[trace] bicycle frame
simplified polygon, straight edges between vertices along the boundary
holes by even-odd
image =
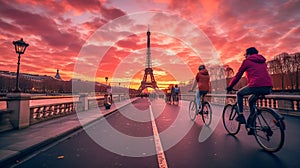
[[[284,122],[283,124],[284,117],[278,113],[274,111],[269,109],[270,108],[263,107],[265,108],[257,108],[256,106],[256,110],[255,115],[261,115],[265,122],[266,122],[266,121],[263,116],[263,115],[260,114],[260,112],[264,110],[268,110],[268,112],[269,112],[274,116],[277,121],[279,121],[278,125],[279,124],[280,124],[279,126],[283,128],[284,131],[286,128]]]
[[[200,100],[201,107],[200,112],[203,112],[203,107],[206,101],[207,102],[206,100],[205,102],[205,96],[207,95],[201,95]],[[196,97],[196,95],[193,101],[196,102],[197,105]]]

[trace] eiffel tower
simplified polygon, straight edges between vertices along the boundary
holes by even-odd
[[[154,89],[158,89],[158,87],[154,77],[153,72],[151,60],[150,45],[150,31],[149,26],[148,24],[147,39],[147,51],[146,66],[144,76],[140,86],[138,90],[141,92],[146,88],[150,87]]]

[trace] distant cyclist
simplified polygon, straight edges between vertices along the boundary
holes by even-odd
[[[172,93],[171,91],[173,103],[174,105],[174,102],[178,102],[179,100],[179,96],[180,90],[177,84],[176,83],[175,87],[172,87]]]
[[[192,92],[195,88],[197,84],[198,88],[196,92],[196,98],[197,108],[200,109],[201,107],[200,98],[205,96],[209,91],[210,87],[210,77],[208,72],[205,66],[206,65],[200,65],[198,68],[198,72],[196,76],[193,84],[191,90]]]
[[[171,97],[172,87],[174,86],[170,85],[169,84],[168,88],[165,89],[166,98],[165,99],[166,103],[171,103]]]
[[[227,91],[231,91],[232,89],[241,78],[244,72],[246,72],[246,76],[248,81],[248,85],[240,89],[237,93],[238,112],[239,114],[236,119],[236,120],[242,124],[245,124],[246,122],[245,118],[243,114],[243,96],[250,95],[252,95],[249,99],[250,114],[254,114],[254,110],[253,106],[255,102],[255,98],[252,94],[269,94],[271,93],[273,84],[272,85],[272,80],[269,74],[267,69],[266,60],[262,55],[258,54],[258,50],[254,47],[249,47],[251,48],[246,49],[246,53],[244,54],[245,58],[237,73],[230,82],[228,87],[226,89]],[[250,115],[248,119],[248,121],[254,116]]]

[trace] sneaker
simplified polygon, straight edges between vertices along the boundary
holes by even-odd
[[[254,129],[250,128],[249,132],[248,130],[248,135],[254,135]]]
[[[237,121],[241,124],[246,124],[246,122],[245,118],[243,114],[239,114],[236,118],[236,122]]]

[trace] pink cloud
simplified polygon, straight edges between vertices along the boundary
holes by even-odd
[[[289,52],[295,52],[300,49],[294,41],[299,37],[298,24],[300,23],[300,19],[297,10],[300,6],[299,1],[289,1],[285,3],[278,1],[236,1],[229,3],[226,1],[217,1],[220,3],[216,6],[211,6],[210,14],[213,16],[206,16],[210,20],[203,20],[199,19],[207,15],[202,12],[197,10],[193,11],[195,4],[200,8],[207,9],[204,4],[195,3],[191,1],[186,1],[183,3],[174,0],[170,5],[170,10],[179,10],[183,17],[187,18],[191,21],[196,23],[206,34],[210,39],[223,59],[227,59],[233,56],[238,55],[248,47],[255,46],[260,49],[261,53],[266,54],[267,59],[270,59],[277,54],[284,51]],[[235,66],[237,63],[231,63]]]
[[[98,1],[91,1],[87,4],[86,1],[63,1],[63,3],[54,3],[54,1],[15,1],[14,3],[11,1],[0,1],[0,14],[2,17],[0,20],[0,29],[3,33],[0,37],[0,42],[4,44],[0,46],[2,54],[0,57],[8,57],[8,59],[1,59],[1,70],[6,70],[15,71],[16,57],[13,51],[12,41],[23,37],[25,42],[29,43],[29,46],[26,52],[21,58],[21,72],[33,72],[50,75],[48,71],[45,68],[55,71],[57,69],[63,69],[68,72],[73,71],[74,60],[85,41],[94,31],[106,22],[113,18],[124,15],[124,12],[114,8],[107,9]],[[82,24],[83,26],[76,24],[72,21],[76,16],[70,18],[70,16],[66,17],[64,15],[71,10],[78,13],[90,12],[105,16],[102,20],[100,17],[91,17]],[[70,76],[62,76],[65,78],[70,78]],[[63,74],[63,70],[59,72]],[[45,12],[39,12],[40,10]]]
[[[13,49],[12,41],[22,38],[31,45],[21,59],[21,71],[53,75],[56,69],[61,69],[62,78],[69,79],[78,54],[85,43],[98,28],[115,19],[125,15],[127,11],[123,11],[122,8],[112,6],[108,7],[109,2],[95,0],[87,2],[83,0],[77,1],[67,0],[59,3],[55,1],[23,0],[2,0],[0,4],[0,44],[1,58],[0,70],[16,71],[16,55]],[[269,1],[246,1],[234,0],[229,2],[220,0],[214,1],[202,0],[198,1],[190,0],[185,1],[177,0],[158,0],[153,2],[140,1],[138,6],[145,10],[147,5],[155,3],[168,4],[167,12],[173,13],[193,23],[207,35],[225,63],[231,65],[236,70],[243,58],[242,54],[247,47],[254,46],[270,60],[274,56],[282,52],[294,53],[299,51],[298,40],[300,36],[299,24],[300,20],[299,14],[300,2],[292,0],[284,2],[279,0]],[[146,47],[146,41],[145,34],[136,34],[117,42],[106,54],[101,63],[103,70],[99,70],[98,75],[104,75],[100,72],[111,73],[122,58],[128,57],[131,51],[140,51]],[[186,48],[172,37],[163,37],[152,33],[151,38],[151,47],[171,50],[188,63],[190,67],[197,68],[192,52]],[[178,36],[185,33],[189,33],[190,38],[194,38],[193,31],[187,32],[181,26],[173,25],[178,23],[165,19],[162,15],[158,15],[152,23],[161,29],[165,29],[177,26]],[[125,34],[135,34],[124,29],[133,22],[124,19],[123,23],[107,29],[108,32],[113,31],[116,27]],[[118,36],[112,33],[107,33],[103,40],[109,42],[118,39]],[[146,30],[147,25],[136,25],[134,31]],[[140,63],[144,64],[144,60],[140,59]],[[189,55],[189,58],[184,58],[184,55]],[[148,10],[154,10],[151,6]]]
[[[74,1],[72,0],[68,0],[64,2],[63,2],[65,7],[67,8],[70,7],[74,10],[81,12],[88,11],[100,11],[101,6],[101,2],[100,2],[97,0],[89,0],[87,4],[87,1],[83,0],[78,0]]]

